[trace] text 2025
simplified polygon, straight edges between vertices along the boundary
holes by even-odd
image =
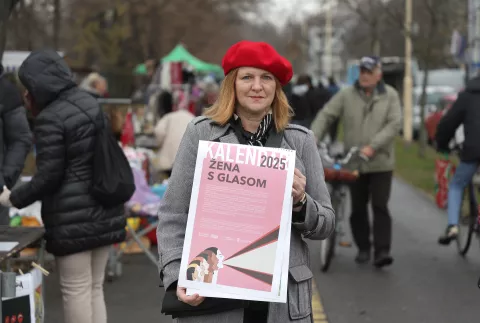
[[[286,159],[277,157],[268,156],[263,155],[261,158],[260,167],[270,168],[284,170],[286,169]]]

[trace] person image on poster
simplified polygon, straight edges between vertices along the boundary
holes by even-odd
[[[213,254],[212,259],[213,265],[214,263],[214,268],[215,268],[212,274],[212,278],[210,282],[213,284],[217,284],[219,269],[223,268],[223,263],[224,257],[220,250],[217,248],[213,247],[205,250]]]
[[[223,268],[223,261],[224,257],[218,248],[214,247],[210,247],[212,248],[208,248],[203,252],[208,255],[208,262],[210,270],[209,271],[205,279],[205,282],[208,283],[216,284],[218,277],[218,270],[222,268]]]
[[[201,277],[202,272],[200,266],[200,261],[196,260],[197,261],[192,261],[189,265],[188,269],[187,270],[187,280],[193,281],[197,281],[201,282],[203,281],[203,277]]]
[[[202,252],[202,253],[197,256],[190,262],[189,267],[190,268],[194,268],[191,266],[195,266],[195,271],[192,271],[192,269],[188,269],[191,271],[187,271],[187,279],[190,280],[201,282],[205,282],[205,278],[208,274],[210,265],[208,261],[208,254]]]
[[[213,283],[215,284],[218,278],[218,270],[223,267],[223,261],[224,257],[218,248],[214,247],[206,249],[192,260],[189,264],[187,271],[187,279],[193,281],[197,281],[207,283]]]

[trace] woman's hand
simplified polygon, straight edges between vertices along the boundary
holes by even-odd
[[[177,295],[179,301],[181,301],[192,306],[197,306],[201,304],[205,299],[205,297],[202,297],[197,294],[192,295],[190,296],[186,295],[186,288],[181,287],[177,287],[176,295]]]
[[[6,207],[12,207],[10,200],[11,191],[5,186],[3,187],[3,191],[0,195],[0,204]]]
[[[295,168],[294,173],[293,185],[292,188],[293,204],[295,204],[299,202],[304,198],[306,183],[306,177],[301,173],[299,169]]]

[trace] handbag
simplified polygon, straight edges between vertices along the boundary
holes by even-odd
[[[176,283],[174,283],[165,293],[162,304],[162,314],[168,315],[175,319],[175,318],[190,317],[220,313],[238,309],[243,309],[249,306],[250,302],[245,300],[206,297],[204,301],[199,306],[192,306],[179,300],[176,294]]]

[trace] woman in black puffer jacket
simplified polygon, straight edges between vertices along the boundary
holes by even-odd
[[[108,257],[109,246],[124,240],[126,220],[123,205],[109,209],[102,207],[89,193],[93,168],[93,152],[95,133],[95,127],[91,120],[101,111],[99,105],[93,97],[77,87],[73,80],[72,74],[66,63],[55,51],[44,50],[31,53],[19,69],[19,78],[27,90],[26,103],[36,115],[35,132],[37,155],[36,160],[37,172],[30,182],[13,190],[10,196],[10,203],[20,209],[38,200],[42,200],[42,217],[46,230],[47,250],[55,256],[60,278],[60,283],[63,295],[65,323],[106,323],[106,311],[103,296],[103,280]]]

